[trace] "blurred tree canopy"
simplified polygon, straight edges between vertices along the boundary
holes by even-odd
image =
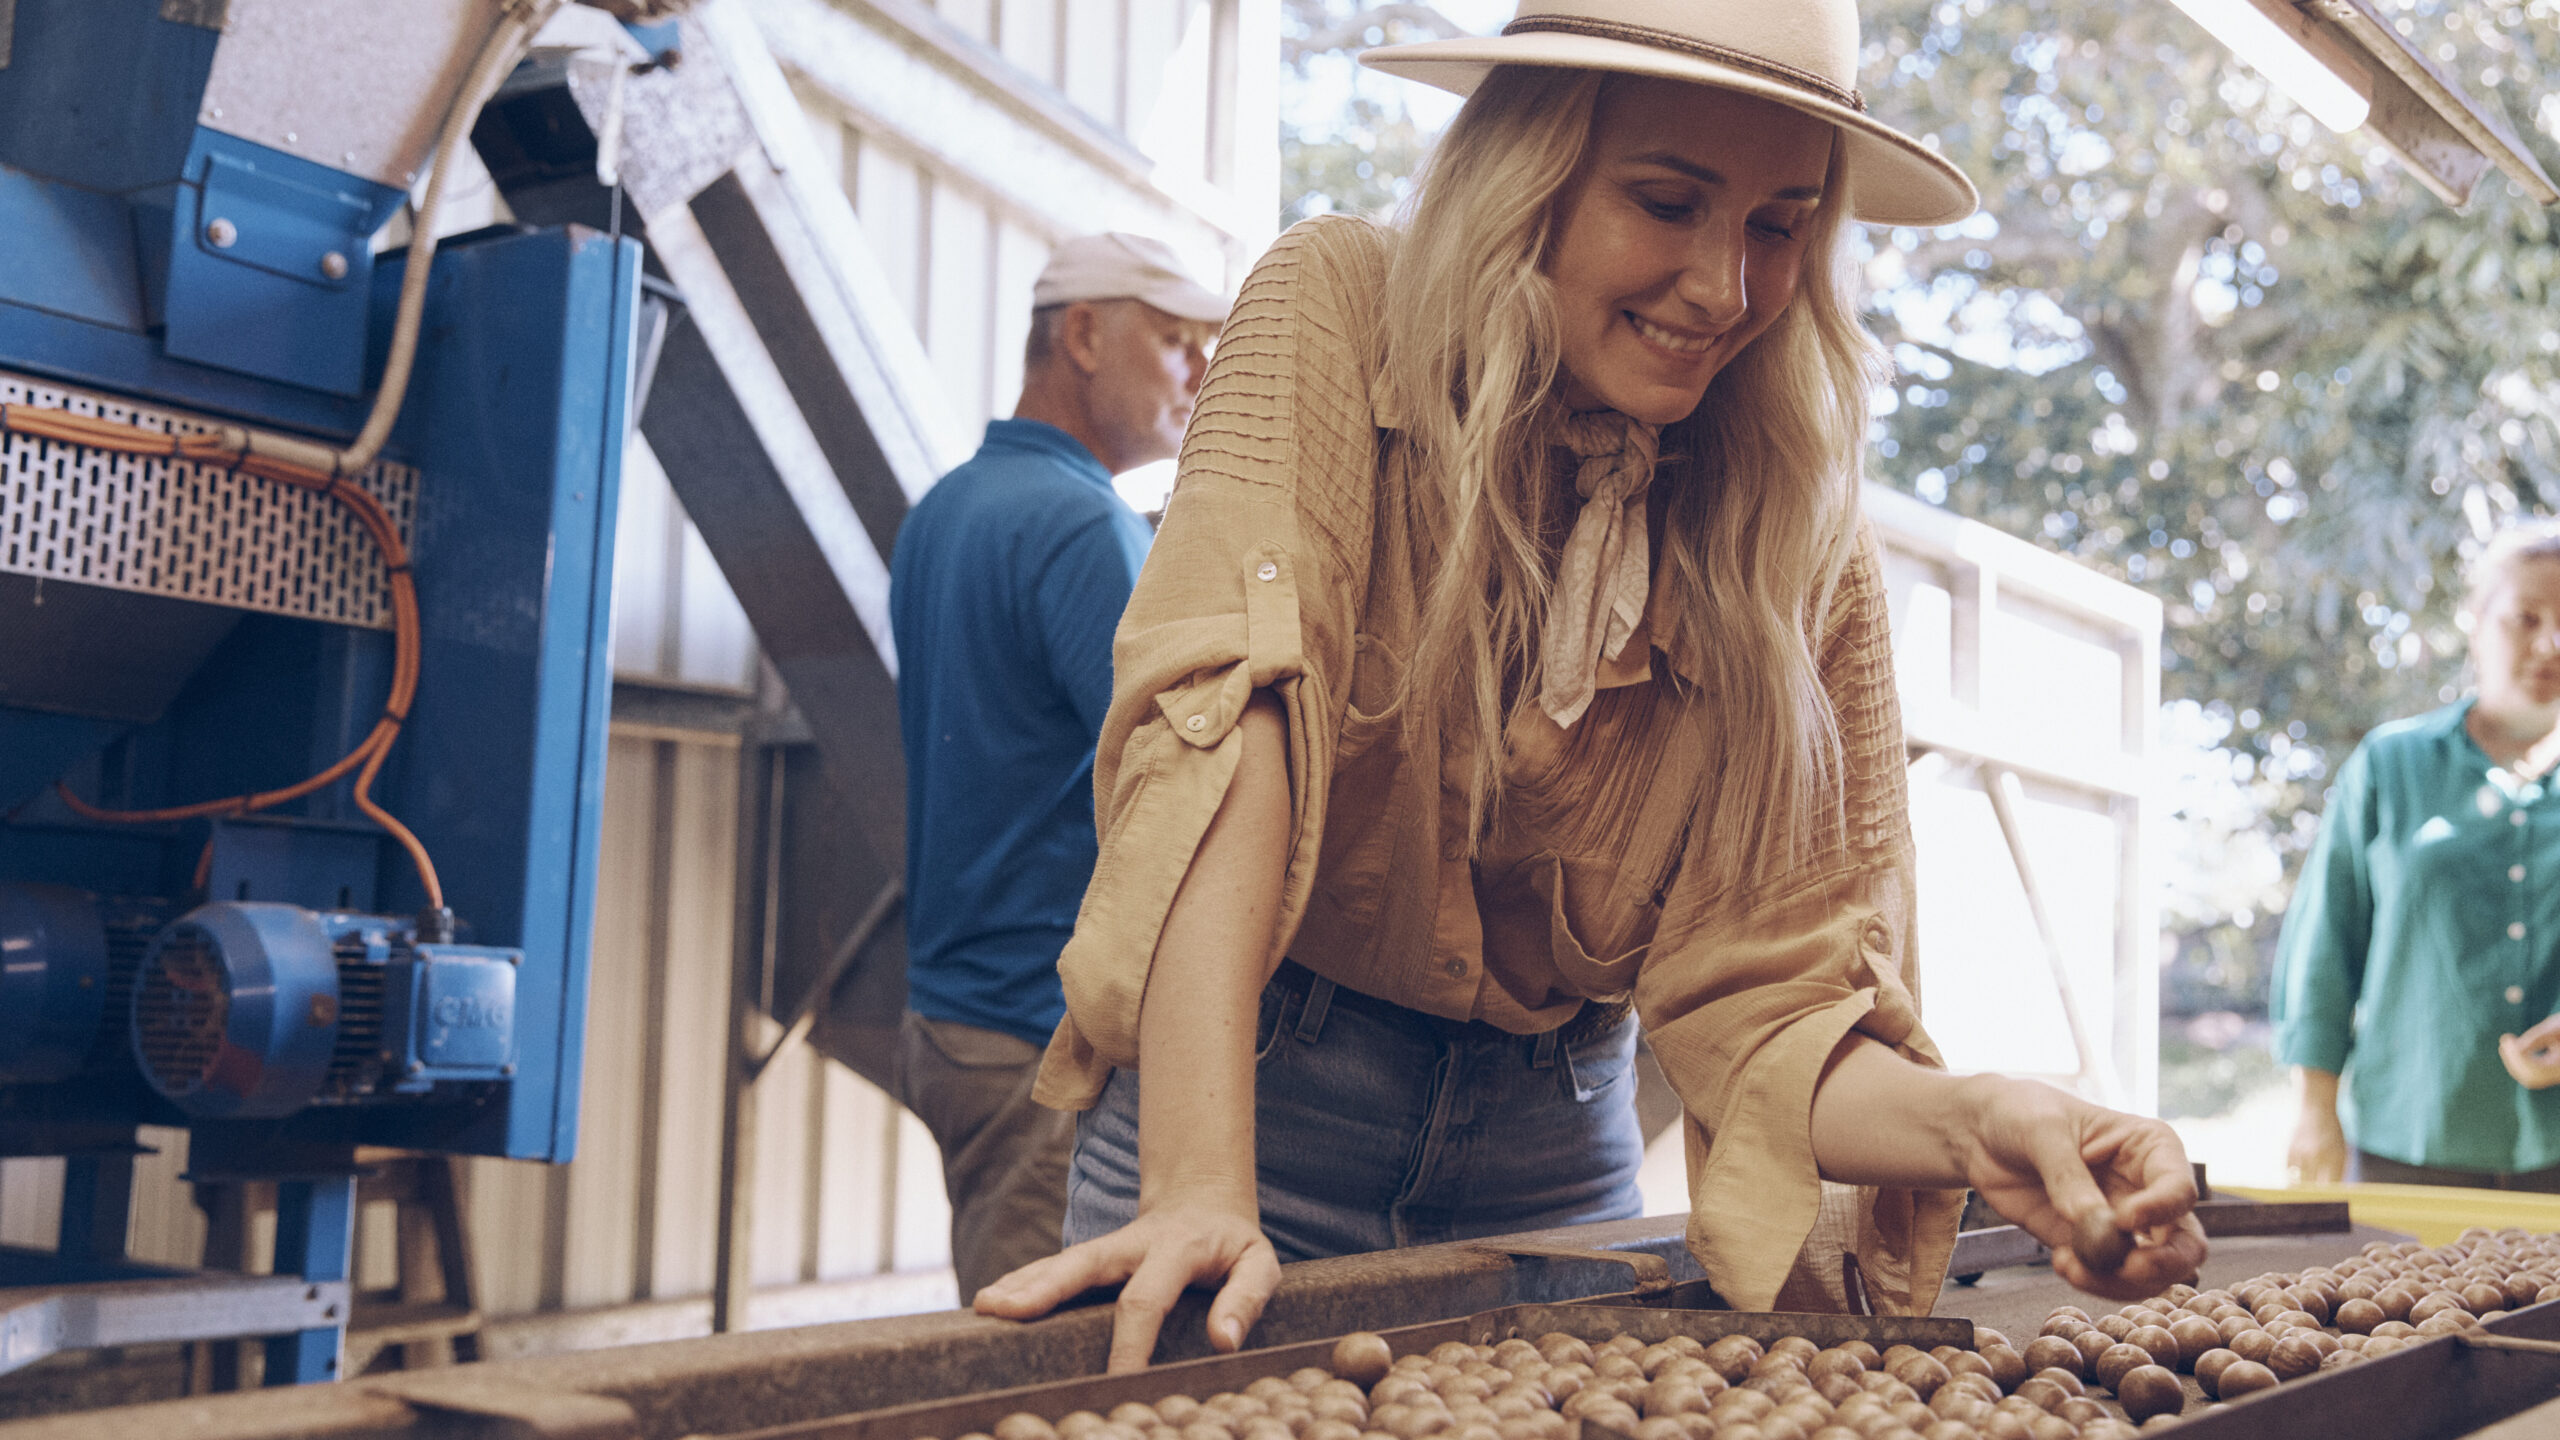
[[[1451,37],[1468,32],[1433,6],[1399,0],[1370,7],[1341,0],[1283,0],[1283,225],[1333,211],[1382,217],[1401,200],[1432,138],[1406,109],[1406,84],[1357,67],[1351,56],[1378,45]]]
[[[1878,408],[1870,475],[2159,594],[2167,607],[2163,686],[2174,733],[2230,779],[2219,804],[2190,806],[2194,826],[2254,829],[2268,862],[2236,893],[2211,835],[2182,848],[2224,882],[2175,905],[2183,958],[2168,975],[2173,1007],[2259,1006],[2286,876],[2311,838],[2328,770],[2375,724],[2456,699],[2464,682],[2456,608],[2465,558],[2501,519],[2560,506],[2560,245],[2553,218],[2492,171],[2463,212],[2447,208],[2363,137],[2329,133],[2163,0],[2127,7],[2100,0],[1866,0],[1862,83],[1874,114],[1942,146],[1983,188],[1984,211],[1962,227],[1866,235],[1871,324],[1903,371]],[[2377,0],[2377,8],[2477,101],[2504,114],[2547,171],[2560,172],[2560,0]],[[1391,205],[1427,140],[1392,97],[1368,89],[1340,123],[1286,134],[1287,217]],[[1333,0],[1290,0],[1293,74],[1302,97],[1323,88],[1327,57],[1364,45],[1444,33],[1405,4],[1367,11]]]
[[[2166,602],[2163,697],[2229,765],[2289,872],[2311,837],[2328,771],[2373,725],[2456,699],[2464,682],[2456,610],[2464,560],[2499,520],[2560,504],[2560,259],[2552,218],[2493,172],[2463,212],[2448,209],[2366,140],[2320,127],[2168,4],[2107,7],[2070,0],[1882,0],[1867,7],[1863,78],[1880,117],[1938,140],[1984,188],[1984,214],[1956,231],[1874,233],[1872,324],[1906,372],[1877,428],[1876,476],[2155,592]],[[2560,0],[2383,0],[2382,12],[2478,101],[2505,114],[2548,171],[2560,167]],[[2256,1008],[2284,887],[2188,907],[2171,998]]]

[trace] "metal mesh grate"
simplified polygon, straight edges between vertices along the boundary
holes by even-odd
[[[194,1094],[210,1080],[212,1069],[222,1050],[230,1000],[229,977],[218,945],[208,933],[195,925],[180,923],[145,960],[134,994],[134,1029],[141,1060],[161,1092],[174,1098]]]
[[[380,629],[392,625],[381,556],[345,508],[324,496],[202,463],[108,453],[18,434],[0,435],[0,571]],[[0,402],[50,406],[161,431],[192,434],[217,428],[215,421],[0,371]],[[406,540],[412,534],[418,481],[414,468],[377,461],[361,478]]]
[[[339,982],[338,1030],[330,1068],[322,1094],[348,1098],[369,1088],[391,1056],[383,1052],[388,975],[386,967],[371,958],[371,949],[360,931],[340,937],[334,948]]]

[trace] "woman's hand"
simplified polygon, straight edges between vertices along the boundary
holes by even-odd
[[[2502,1035],[2499,1042],[2500,1056],[2509,1074],[2527,1089],[2540,1090],[2560,1083],[2560,1015],[2555,1015],[2534,1026],[2522,1036]]]
[[[1232,1205],[1203,1201],[1173,1201],[1143,1213],[1129,1225],[1012,1272],[979,1292],[973,1304],[978,1313],[1012,1319],[1034,1319],[1087,1290],[1124,1281],[1116,1310],[1108,1374],[1145,1369],[1151,1358],[1165,1317],[1187,1286],[1223,1281],[1209,1312],[1207,1331],[1214,1349],[1235,1352],[1259,1317],[1279,1279],[1279,1262],[1254,1213],[1238,1213]]]
[[[2288,1150],[2288,1167],[2295,1184],[2334,1184],[2343,1181],[2348,1147],[2337,1112],[2338,1074],[2304,1067],[2295,1071],[2301,1108]]]
[[[1971,1185],[1993,1208],[2052,1249],[2054,1272],[2078,1289],[2117,1300],[2139,1299],[2194,1278],[2207,1254],[2205,1235],[2191,1212],[2198,1198],[2191,1167],[2176,1133],[2163,1122],[2105,1109],[2036,1082],[1977,1076],[1987,1084],[1978,1107],[1966,1169]],[[2123,1256],[2082,1254],[2084,1231],[2093,1241],[2119,1232],[2132,1238]]]
[[[2205,1238],[2191,1211],[2198,1198],[2191,1168],[2176,1134],[2165,1123],[2103,1109],[2047,1085],[1992,1075],[1957,1077],[1917,1065],[1869,1037],[1852,1036],[1815,1093],[1811,1139],[1822,1176],[1847,1184],[1944,1189],[1968,1184],[2003,1215],[2053,1249],[2055,1271],[2077,1288],[2123,1300],[2146,1297],[2194,1276],[2206,1255]],[[2086,1226],[2090,1253],[2080,1253],[2074,1242]]]

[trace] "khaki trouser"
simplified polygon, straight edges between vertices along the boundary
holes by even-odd
[[[960,1301],[965,1307],[978,1290],[1025,1264],[1058,1252],[1067,1175],[1075,1135],[1074,1116],[1035,1104],[1030,1093],[1042,1050],[1017,1036],[953,1022],[932,1020],[910,1011],[902,1021],[898,1062],[899,1098],[929,1129],[942,1153],[946,1188],[952,1208],[951,1247]]]

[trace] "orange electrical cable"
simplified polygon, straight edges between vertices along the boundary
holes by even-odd
[[[374,498],[349,480],[250,452],[245,431],[181,436],[47,407],[0,403],[0,430],[87,448],[213,464],[324,495],[348,509],[384,556],[394,624],[395,658],[393,677],[381,716],[367,736],[331,766],[295,784],[278,789],[150,810],[116,810],[90,805],[57,781],[56,790],[68,807],[83,818],[104,823],[157,823],[261,811],[320,790],[362,767],[351,794],[355,805],[403,846],[421,880],[430,909],[444,907],[440,880],[426,848],[414,833],[370,796],[370,789],[405,721],[418,684],[421,623],[408,552],[393,522]]]

